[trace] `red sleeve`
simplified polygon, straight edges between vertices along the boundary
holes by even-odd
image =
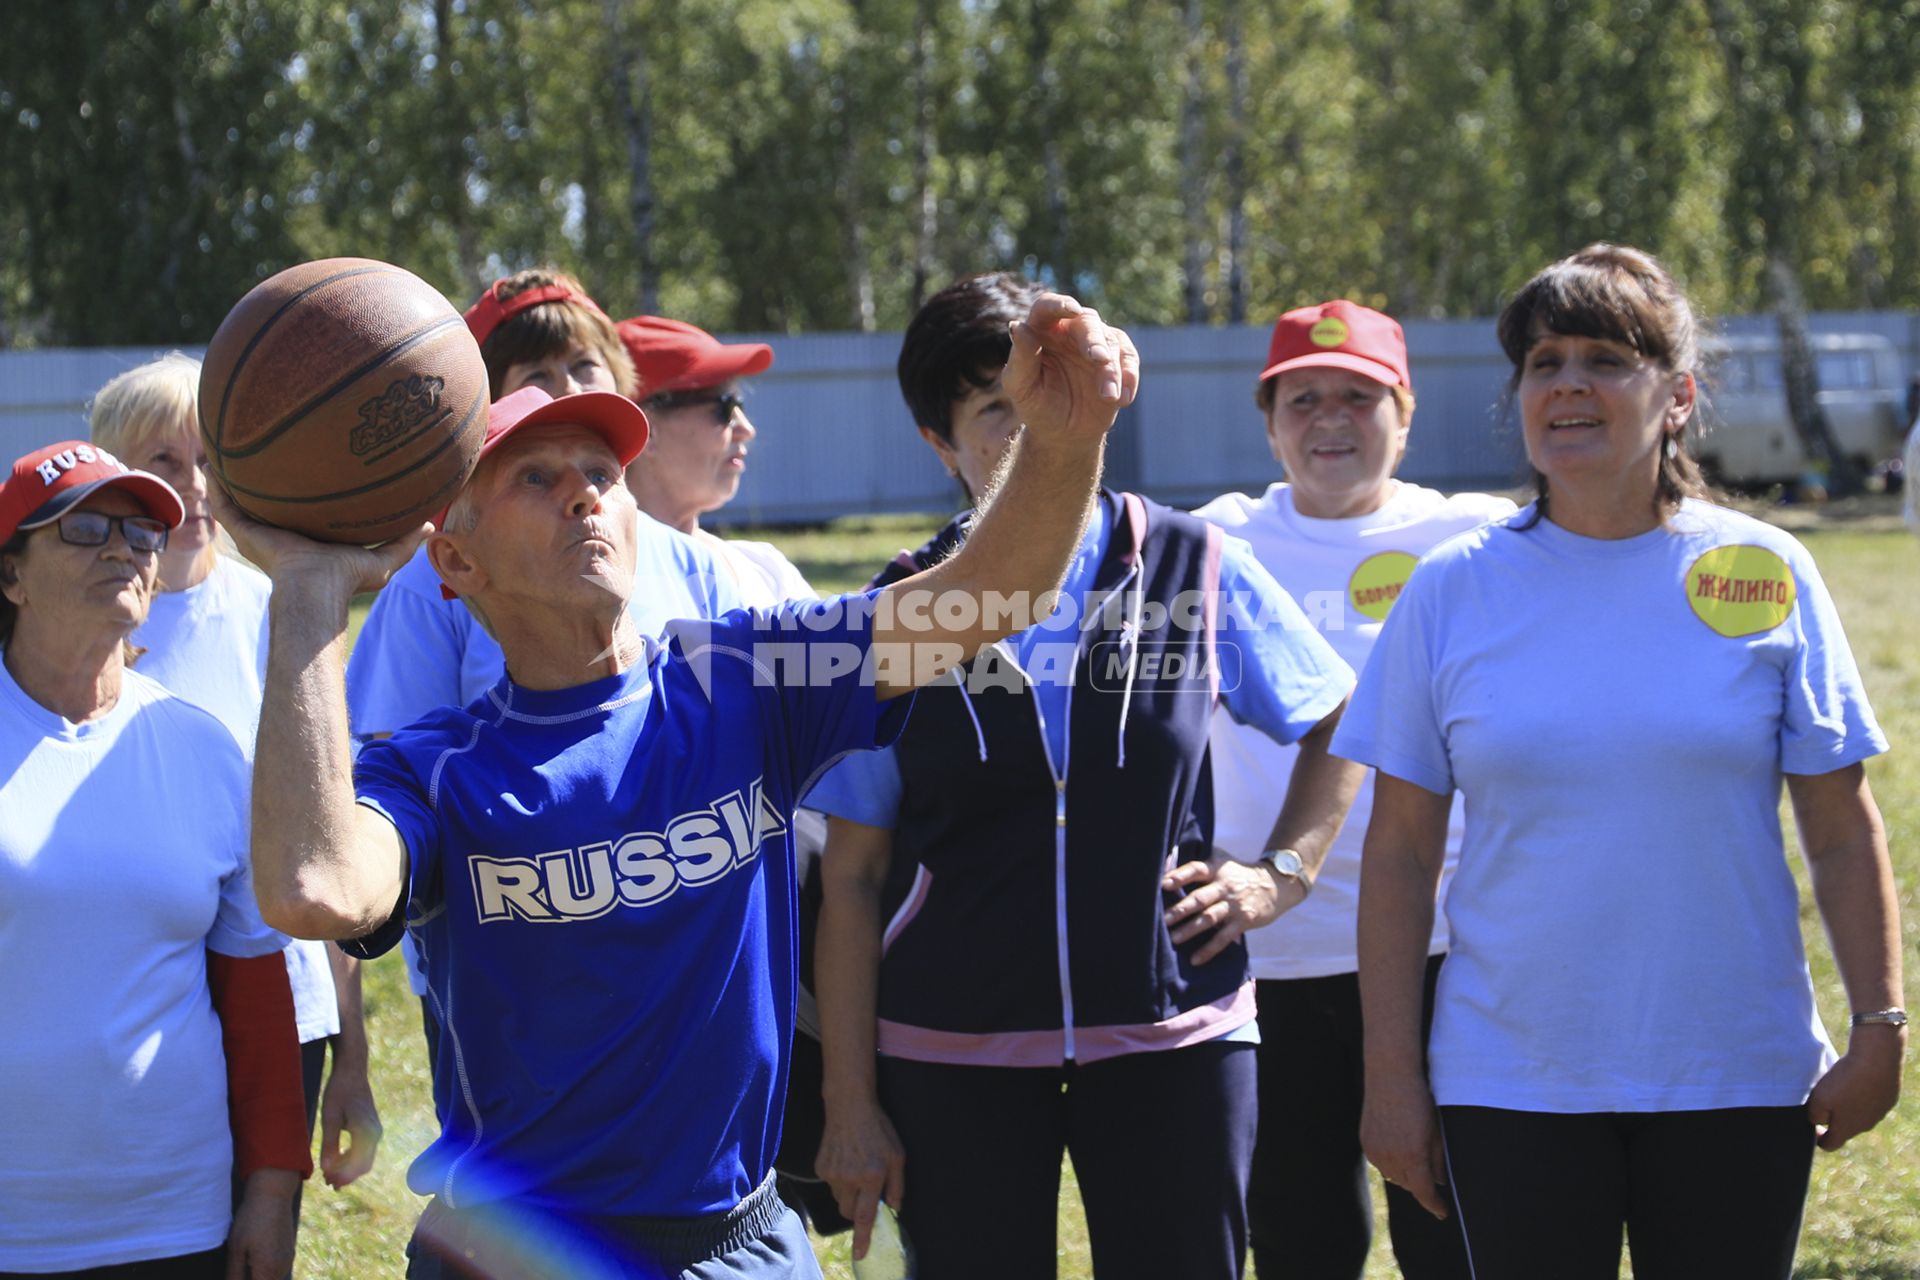
[[[286,962],[282,952],[242,959],[211,951],[207,953],[208,980],[214,1006],[222,1025],[236,1175],[240,1179],[262,1168],[295,1170],[305,1177],[312,1173],[309,1130],[306,1122],[300,1050]]]

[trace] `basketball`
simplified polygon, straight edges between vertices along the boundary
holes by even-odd
[[[200,381],[200,423],[209,467],[239,507],[260,520],[326,541],[370,545],[407,533],[444,507],[472,471],[485,434],[489,379],[477,345],[460,315],[435,288],[402,268],[371,260],[336,257],[288,268],[256,286],[229,312],[208,345]]]

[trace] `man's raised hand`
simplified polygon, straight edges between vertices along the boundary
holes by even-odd
[[[1026,318],[1011,325],[1012,350],[1003,383],[1023,424],[1049,443],[1094,443],[1111,427],[1120,408],[1132,402],[1139,383],[1139,357],[1132,341],[1122,329],[1106,325],[1095,311],[1064,295],[1048,292],[1035,300]]]
[[[321,542],[258,520],[239,508],[215,476],[208,470],[205,478],[210,512],[246,558],[275,581],[276,589],[285,581],[299,581],[308,586],[317,576],[335,579],[348,595],[378,590],[412,555],[433,528],[428,524],[375,548]]]

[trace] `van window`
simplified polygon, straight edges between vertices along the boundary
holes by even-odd
[[[1869,352],[1830,352],[1819,355],[1817,362],[1819,384],[1822,390],[1854,390],[1869,389],[1874,386],[1872,361]]]

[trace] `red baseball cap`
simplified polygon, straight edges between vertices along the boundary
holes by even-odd
[[[1332,367],[1353,371],[1390,386],[1411,387],[1405,339],[1401,326],[1388,315],[1343,299],[1285,312],[1274,325],[1266,367],[1260,375],[1261,382],[1283,372],[1303,367]]]
[[[106,488],[124,488],[148,513],[172,530],[184,520],[184,506],[177,492],[164,480],[145,472],[129,469],[106,451],[83,441],[67,441],[45,447],[16,460],[7,479],[0,486],[0,543],[10,539],[18,531],[35,529],[53,522],[97,491]]]
[[[483,344],[499,325],[518,313],[544,303],[572,301],[604,316],[604,312],[591,297],[564,284],[549,284],[526,289],[503,301],[498,296],[499,289],[510,278],[501,278],[492,283],[462,315],[476,342]]]
[[[633,402],[613,392],[582,392],[557,398],[536,387],[525,387],[493,402],[489,409],[487,430],[475,466],[493,452],[514,432],[535,426],[559,424],[584,426],[602,437],[624,467],[644,450],[651,431],[645,413]],[[443,527],[448,507],[441,510],[435,520],[436,528]]]
[[[492,453],[515,431],[542,425],[576,425],[586,427],[603,438],[624,468],[645,449],[651,430],[645,414],[635,402],[613,392],[580,392],[555,399],[538,387],[525,387],[493,402],[489,410],[487,431],[475,465]],[[444,529],[451,502],[434,517],[435,530]],[[445,600],[458,598],[443,584],[440,591]]]
[[[723,343],[706,331],[688,323],[655,316],[636,316],[618,323],[617,331],[634,363],[638,379],[637,399],[644,399],[668,392],[721,385],[732,378],[760,373],[773,363],[772,347],[761,343]]]

